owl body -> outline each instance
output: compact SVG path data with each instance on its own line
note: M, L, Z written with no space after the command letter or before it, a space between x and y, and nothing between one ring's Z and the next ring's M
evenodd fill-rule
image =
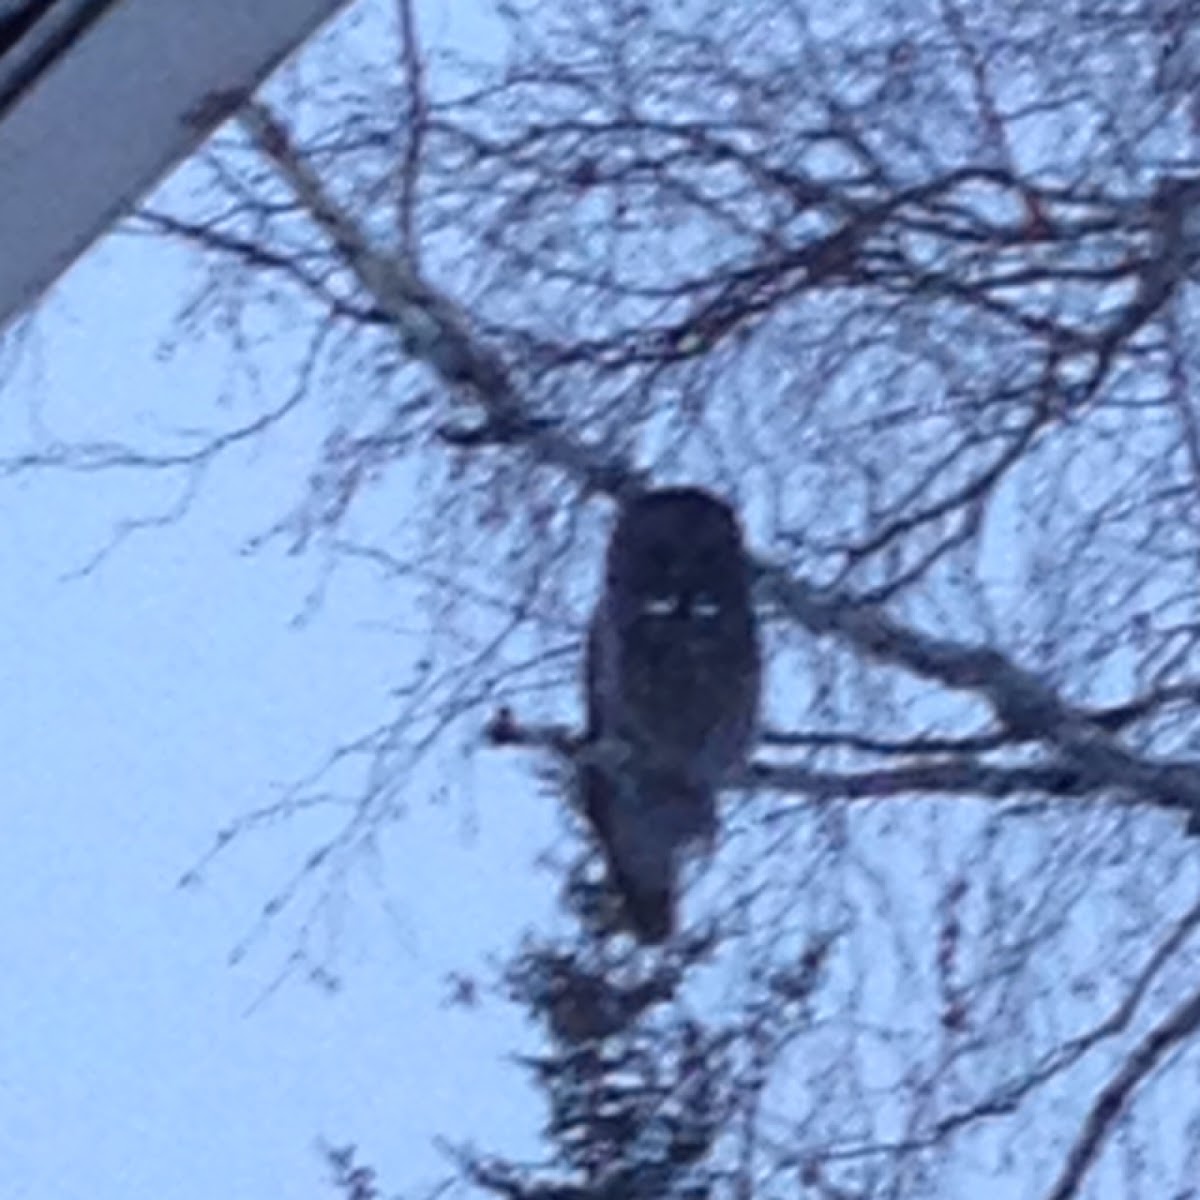
M618 517L606 557L605 588L595 611L588 640L587 691L590 740L616 741L625 751L621 769L588 765L581 772L582 805L604 849L613 883L622 896L629 924L644 941L661 941L673 930L676 875L681 851L691 842L711 842L716 832L716 793L748 760L757 727L761 669L749 568L738 523L729 506L698 488L670 488L647 493L626 505Z

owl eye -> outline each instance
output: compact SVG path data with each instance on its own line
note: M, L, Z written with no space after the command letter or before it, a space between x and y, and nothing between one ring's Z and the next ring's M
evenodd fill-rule
M702 620L711 620L720 615L721 607L719 601L709 593L700 593L693 598L691 609L692 615Z
M678 598L674 595L658 595L646 597L642 604L643 615L654 617L667 617L674 614L678 606Z

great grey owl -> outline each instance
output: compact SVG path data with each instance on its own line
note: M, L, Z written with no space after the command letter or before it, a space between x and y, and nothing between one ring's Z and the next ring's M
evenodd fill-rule
M580 803L603 849L611 882L622 898L627 924L642 942L662 942L674 931L676 881L681 850L691 842L711 843L716 831L716 792L748 759L756 731L761 673L757 625L752 603L750 571L737 518L730 506L699 488L679 487L646 492L622 507L607 550L604 589L593 616L588 639L586 681L589 744L597 752L580 767Z

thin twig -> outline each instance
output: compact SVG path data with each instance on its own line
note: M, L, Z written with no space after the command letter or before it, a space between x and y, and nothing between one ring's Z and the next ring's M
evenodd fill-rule
M400 27L402 67L407 93L405 145L399 171L398 222L401 248L412 269L420 270L419 246L415 218L418 185L427 126L428 104L425 89L425 75L416 17L411 0L396 0Z
M1132 1052L1120 1069L1096 1095L1081 1129L1068 1154L1061 1172L1046 1200L1069 1200L1077 1194L1087 1174L1095 1162L1118 1119L1125 1111L1133 1093L1161 1063L1165 1056L1200 1027L1200 989L1196 989L1187 999L1151 1030Z

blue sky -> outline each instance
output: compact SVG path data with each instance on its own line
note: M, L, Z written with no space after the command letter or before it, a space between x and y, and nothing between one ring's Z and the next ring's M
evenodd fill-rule
M517 1079L501 1062L516 1032L512 1013L445 1011L446 973L477 966L484 950L504 947L552 896L552 881L525 868L554 828L544 798L525 785L521 763L495 762L499 810L469 797L416 809L383 848L379 888L365 876L354 886L336 945L344 988L334 997L296 981L265 996L294 942L289 914L258 939L235 969L226 964L266 901L316 843L316 826L298 820L242 840L190 891L175 887L221 827L315 765L324 752L385 716L389 639L360 617L379 597L346 582L311 624L292 625L313 580L312 562L236 553L258 496L295 486L284 464L268 458L254 468L219 473L188 520L128 544L85 578L63 580L101 544L115 514L147 503L146 481L62 476L6 486L0 541L0 622L6 634L0 693L0 787L6 818L0 860L8 900L0 909L0 1194L18 1200L144 1195L252 1197L318 1195L314 1137L358 1141L396 1184L437 1170L432 1135L529 1129L510 1101ZM170 287L146 249L114 244L81 265L41 329L42 381L23 376L7 393L8 422L38 393L42 418L62 430L77 407L118 428L167 393L181 406L205 404L206 372L156 363L151 351L155 294Z
M529 785L528 763L497 759L482 780L438 805L421 799L350 882L344 902L316 930L343 985L334 995L294 979L273 988L296 938L301 907L263 929L257 914L319 840L319 820L286 822L238 841L193 890L176 887L222 827L316 765L325 752L384 718L398 640L370 617L398 618L393 597L367 576L341 576L313 621L294 623L316 578L316 563L272 551L243 557L240 544L286 507L302 478L299 445L285 439L216 470L183 523L132 539L89 575L66 579L97 551L120 518L150 512L171 493L145 475L40 476L1 487L0 620L5 646L0 681L0 785L5 821L0 860L7 896L0 918L0 1194L8 1200L301 1197L326 1195L314 1140L355 1141L393 1189L446 1173L430 1142L438 1134L518 1149L534 1129L538 1111L505 1058L527 1037L514 1013L487 1004L473 1011L446 1008L448 972L473 969L552 910L554 882L530 864L556 832L548 797ZM228 363L221 347L197 344L166 358L154 352L185 282L183 260L143 243L110 238L61 284L2 394L0 445L23 444L31 429L65 436L131 437L210 410ZM252 932L240 963L228 956Z

